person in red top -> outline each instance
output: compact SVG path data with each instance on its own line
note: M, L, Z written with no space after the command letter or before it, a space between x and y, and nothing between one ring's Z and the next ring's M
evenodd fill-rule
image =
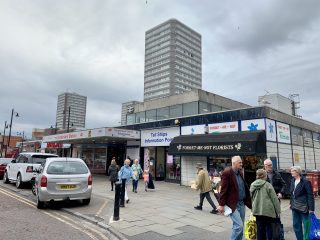
M242 170L242 160L240 156L233 156L232 159L232 168L226 168L222 174L221 179L221 188L219 200L219 204L218 211L222 213L224 212L224 206L227 205L233 212L229 215L233 223L232 231L231 240L242 240L243 238L244 223L245 217L245 206L251 209L252 205L251 198L248 186L245 181L243 177Z

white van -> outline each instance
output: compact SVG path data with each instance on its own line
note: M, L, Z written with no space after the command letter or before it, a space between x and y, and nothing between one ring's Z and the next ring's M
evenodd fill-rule
M8 183L11 181L15 182L17 188L21 188L24 183L30 182L31 179L34 175L34 170L38 169L41 165L44 165L46 158L51 157L57 157L57 155L44 153L30 152L23 152L25 153L20 153L17 158L12 160L11 163L7 164L6 168L4 173L3 180L4 183Z

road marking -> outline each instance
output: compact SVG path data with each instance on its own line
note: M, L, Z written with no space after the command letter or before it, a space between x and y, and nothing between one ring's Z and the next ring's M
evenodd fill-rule
M41 213L45 214L68 225L77 230L84 233L90 237L91 239L98 240L98 238L97 238L91 234L88 230L97 233L101 237L104 239L109 240L103 235L104 234L98 231L99 230L91 229L83 230L83 229L69 222L68 222L61 218L62 217L63 217L77 224L79 224L79 223L72 219L62 215L63 214L55 213L51 213L46 210L41 210ZM4 189L0 187L0 193L1 193L17 200L36 209L37 209L35 203L32 201L20 196L15 193L13 193ZM83 224L82 225L85 227Z
M65 215L63 215L59 213L56 212L54 213L66 219L75 223L79 224L81 223L83 227L91 229L89 230L92 231L100 235L103 239L108 240L110 239L108 238L104 235L103 234L102 232L92 228L88 225L94 225L90 223L85 222L87 223L84 224L83 222L78 223L80 222L77 222L69 217ZM86 226L87 225L89 226Z
M104 208L105 208L108 202L109 201L105 201L104 203L97 212L96 215L97 216L99 216Z

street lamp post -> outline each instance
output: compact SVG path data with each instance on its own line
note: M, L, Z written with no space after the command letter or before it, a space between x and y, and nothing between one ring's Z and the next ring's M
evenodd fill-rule
M7 149L10 143L11 135L12 124L13 118L14 113L16 113L16 115L14 116L19 117L19 114L16 112L14 112L14 109L12 109L10 124L9 133L8 141L6 147L5 152L5 156L6 158Z
M1 145L1 158L3 155L3 147L6 145L4 143L5 139L5 135L6 129L10 126L7 125L7 121L5 121L3 135L3 137Z

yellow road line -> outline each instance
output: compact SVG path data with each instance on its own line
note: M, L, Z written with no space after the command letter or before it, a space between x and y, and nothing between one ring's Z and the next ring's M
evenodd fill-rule
M105 208L108 202L109 201L105 201L105 202L100 208L96 214L96 216L99 216L104 208Z
M103 233L95 229L91 228L90 227L90 231L92 231L100 235L103 239L108 240L110 239L108 238L104 235L103 234ZM67 216L59 214L60 213L54 213L58 215L59 215L64 218L70 221L72 221L79 224L79 222L76 222L76 221L72 219ZM83 227L88 228L91 226L85 226L82 222ZM92 225L90 222L88 225L90 224Z

